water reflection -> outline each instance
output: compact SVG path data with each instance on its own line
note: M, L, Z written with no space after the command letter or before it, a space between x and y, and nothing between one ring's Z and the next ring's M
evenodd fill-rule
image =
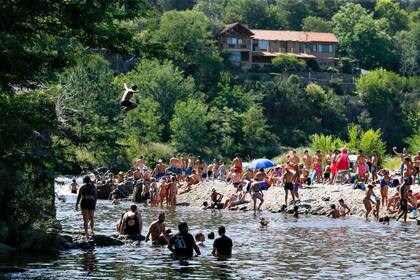
M83 252L82 264L83 268L87 273L86 276L90 276L89 275L96 270L96 266L97 262L95 254L93 250L87 250Z

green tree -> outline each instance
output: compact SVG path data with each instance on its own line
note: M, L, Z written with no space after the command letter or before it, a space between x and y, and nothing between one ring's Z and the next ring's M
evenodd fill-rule
M416 130L413 135L404 139L404 143L406 143L409 147L410 152L412 153L416 153L420 151L420 130Z
M317 134L313 134L309 137L311 142L310 145L313 150L321 150L321 151L323 155L327 155L330 151L334 151L336 149L340 149L344 147L345 146L345 142L341 139L339 137L335 137L331 135Z
M250 28L261 29L278 29L283 26L279 20L278 10L276 6L270 4L265 0L231 0L227 2L225 10L224 22L228 23L237 22L249 25Z
M396 36L397 45L398 47L401 60L400 62L401 64L400 72L405 75L411 76L414 75L418 75L420 72L420 22L415 23L409 31L403 31L399 32Z
M172 117L176 101L185 100L189 98L198 98L200 94L196 93L194 79L191 77L184 77L183 73L170 61L165 61L162 63L156 60L142 60L140 64L134 69L125 75L118 77L115 83L121 85L125 82L138 85L139 89L140 102L139 106L143 106L141 99L143 98L149 98L160 105L155 108L160 116L160 119L163 126L162 137L162 141L168 141L170 137L170 132L169 123Z
M277 0L277 4L281 19L284 23L286 28L293 30L301 30L302 26L303 19L310 15L310 12L308 8L308 1L300 0Z
M377 0L375 7L375 17L386 19L389 26L389 30L390 34L394 34L401 30L407 29L409 21L409 17L407 12L400 8L400 4L391 0Z
M371 155L372 151L376 150L379 156L383 159L385 155L386 151L386 143L382 139L382 133L380 129L375 130L371 129L367 130L368 131L363 131L360 126L356 125L351 125L348 129L348 137L349 141L346 145L351 151L355 152L361 150L367 155Z
M158 4L161 8L161 9L165 11L176 10L184 10L191 9L194 5L196 1L194 0L157 0Z
M195 4L194 9L206 15L209 20L210 29L213 35L216 36L222 29L224 24L223 22L223 18L225 11L226 0L198 0L196 6Z
M385 67L389 69L395 69L398 62L398 59L393 39L386 31L386 25L383 20L374 20L371 14L368 14L367 11L358 4L348 3L340 9L340 11L333 17L334 31L338 38L340 50L343 54L347 54L350 58L358 59L361 67L368 69L373 69L379 67Z
M208 106L201 101L196 99L190 99L186 101L180 101L176 103L172 120L171 119L170 125L172 133L172 141L177 149L182 152L195 152L199 153L205 151L208 136L207 131L207 114Z
M197 80L204 83L212 83L213 79L216 77L222 60L220 56L215 43L210 32L210 27L208 18L202 13L195 10L187 11L172 11L166 12L162 15L158 29L150 32L151 35L150 42L160 45L167 58L173 60L175 64L185 71L187 75L193 74Z
M270 157L277 153L277 147L275 144L277 140L276 136L270 132L270 128L264 115L261 106L253 106L247 111L242 114L242 119L243 125L242 129L243 135L243 142L244 152L252 158L259 157Z
M272 62L272 63L277 71L277 69L281 72L300 71L304 69L305 65L305 61L294 56L288 55L281 55L276 57L275 57Z
M417 96L415 92L408 91L406 79L395 73L387 71L383 69L378 69L360 77L356 83L356 91L363 105L367 110L372 118L372 124L374 128L381 128L384 134L385 139L390 145L395 146L401 143L401 139L409 136L412 130L407 118L409 114L404 107L410 107L402 100L407 99L413 102L410 96ZM411 110L416 110L415 107Z
M332 32L333 26L332 22L323 18L313 16L309 16L303 19L303 25L302 29L305 31L316 32Z

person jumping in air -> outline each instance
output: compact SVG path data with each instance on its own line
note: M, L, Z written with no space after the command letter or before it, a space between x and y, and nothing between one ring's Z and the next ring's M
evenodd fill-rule
M138 85L134 85L130 88L127 87L126 83L124 83L124 85L125 91L121 100L122 112L122 113L126 115L129 111L136 108L137 106L137 104L131 102L130 100L133 96L134 93L137 92L138 87L136 86Z

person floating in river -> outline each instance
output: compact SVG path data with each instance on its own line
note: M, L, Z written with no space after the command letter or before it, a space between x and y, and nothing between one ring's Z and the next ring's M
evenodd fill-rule
M141 234L143 221L141 215L138 211L137 206L134 204L130 206L130 210L126 212L123 214L121 219L118 223L117 225L117 229L119 234L128 235L136 235L140 236Z
M187 260L192 258L193 254L193 249L199 256L201 253L199 248L195 242L194 238L188 231L188 227L187 223L183 222L178 225L179 233L171 238L168 245L168 249L173 253L175 258L181 260Z
M85 234L86 238L94 235L94 215L96 206L97 196L96 188L92 182L90 176L85 176L83 180L84 184L80 187L77 198L76 207L76 211L78 211L78 207L80 202L80 206L83 217ZM89 226L90 225L91 232L89 236Z
M122 99L121 98L122 113L125 115L131 110L135 109L137 106L137 104L131 102L130 100L133 96L135 92L137 92L138 87L136 86L138 85L134 85L130 88L127 87L126 83L124 83L124 88L125 90Z

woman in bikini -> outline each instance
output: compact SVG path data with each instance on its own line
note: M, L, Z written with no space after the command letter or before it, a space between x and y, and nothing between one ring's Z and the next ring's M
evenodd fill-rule
M76 211L78 211L78 207L79 203L83 217L85 234L86 238L94 235L94 216L96 205L97 197L97 193L96 188L88 175L83 180L84 184L80 187L77 199L76 206ZM91 232L89 236L89 225L91 230Z
M374 197L377 204L381 202L376 200L380 198L377 198L373 190L375 185L369 184L365 194L366 194L363 200L363 203L365 207L366 211L366 215L365 216L367 221L368 219L368 218L373 209L372 202L371 198ZM373 213L376 218L378 217L377 209L377 207Z

